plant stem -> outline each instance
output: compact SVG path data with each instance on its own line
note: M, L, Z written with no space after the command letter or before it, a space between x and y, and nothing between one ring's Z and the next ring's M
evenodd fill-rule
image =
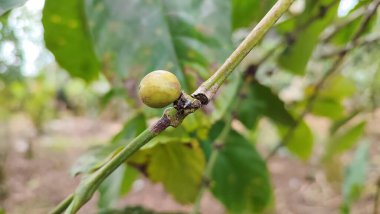
M201 107L201 105L195 105L191 110L187 108L174 111L173 108L168 108L165 112L163 117L150 129L146 130L128 144L126 145L124 149L103 166L93 173L84 178L72 197L68 197L64 202L59 205L59 212L67 208L65 213L70 214L76 213L92 196L104 179L108 177L116 168L122 164L134 153L153 138L170 126L177 127L187 115L192 113ZM241 61L246 56L277 20L289 7L294 0L279 0L231 55L216 73L207 80L193 93L194 97L204 105L208 103L225 80ZM211 173L212 166L209 172Z
M140 148L148 142L157 135L157 134L148 129L144 131L132 141L125 146L122 151L121 151L116 155L108 162L103 166L93 173L83 179L79 188L75 191L73 200L72 200L71 204L65 213L70 214L76 213L92 196L102 182L106 178L118 167L125 162L126 159L136 152Z
M293 0L278 0L274 6L271 9L242 42L229 57L220 68L195 91L193 95L201 100L202 104L206 104L212 99L216 92L230 74L245 57L261 39L271 27L292 4Z
M48 213L51 214L59 214L66 210L67 207L69 206L73 199L74 195L75 194L71 194L66 198L50 212Z
M353 48L348 48L339 54L333 65L330 68L323 76L316 85L314 90L312 94L307 101L306 107L304 109L296 120L296 121L288 130L282 139L268 155L266 159L267 161L274 156L280 148L287 145L294 133L299 124L303 121L304 117L310 112L311 112L315 102L318 96L320 91L329 77L333 74L338 71L340 66L344 60L347 55ZM378 8L380 4L380 0L378 0L368 6L366 15L359 28L355 33L352 42L346 45L347 46L352 44L354 48L358 45L358 41L360 37L363 33L368 25L371 17L375 15Z

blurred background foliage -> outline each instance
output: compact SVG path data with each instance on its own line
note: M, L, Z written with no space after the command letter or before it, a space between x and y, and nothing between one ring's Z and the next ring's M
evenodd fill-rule
M307 166L308 182L317 182L321 170L329 186L340 195L339 204L328 211L349 213L354 203L364 194L372 197L367 204L367 210L376 203L376 180L379 175L379 157L373 155L374 151L380 151L378 126L373 121L379 113L380 97L380 25L379 10L373 9L378 1L364 0L296 0L289 10L229 78L213 101L203 109L189 116L179 128L168 130L146 145L104 182L99 190L97 201L99 213L155 213L140 207L128 207L115 211L121 206L117 202L132 190L141 177L147 177L152 182L161 184L166 192L179 204L197 204L201 191L209 183L212 196L220 202L228 213L286 213L276 202L276 188L269 165L282 158L294 160ZM191 93L201 83L210 76L274 4L275 0L193 0L187 1L165 0L64 0L30 0L22 7L26 1L0 0L0 128L1 146L0 199L9 213L17 213L16 204L6 205L7 195L13 191L6 188L6 167L9 147L15 147L11 129L13 122L22 115L22 123L31 123L32 134L16 131L16 136L25 139L21 150L29 159L34 157L34 148L45 147L67 150L74 145L68 142L57 143L52 139L47 143L41 139L51 135L53 122L69 118L91 118L101 125L110 122L119 124L118 129L104 139L89 143L78 140L87 149L75 163L70 171L72 175L92 173L161 115L163 110L151 109L141 104L136 95L139 80L150 71L164 69L173 72L179 79L184 91ZM203 176L212 159L213 163L209 181L204 181ZM62 198L43 206L46 210L51 207ZM338 60L343 60L336 69L330 70ZM76 128L84 124L72 124Z

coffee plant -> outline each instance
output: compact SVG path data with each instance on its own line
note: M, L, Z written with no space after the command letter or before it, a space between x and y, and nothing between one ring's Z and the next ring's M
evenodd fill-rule
M208 190L225 208L228 213L271 213L275 204L274 192L267 165L270 160L279 153L286 153L306 162L317 156L316 164L329 173L342 173L342 213L349 213L351 205L359 198L369 167L370 143L365 138L366 116L379 106L380 76L380 22L378 9L380 0L359 0L342 15L339 9L349 1L341 0L189 0L185 1L173 0L45 0L43 12L44 42L60 66L68 72L72 78L81 78L90 84L102 76L112 85L104 101L122 97L129 106L131 115L119 133L112 138L108 144L94 148L80 158L70 171L72 175L82 175L81 181L76 190L53 209L51 213L75 213L91 199L95 192L99 192L98 206L101 213L155 213L140 207L128 207L123 210L115 210L116 201L127 194L140 173L155 183L161 183L166 191L180 204L193 204L192 213L202 213L200 202ZM317 140L307 120L308 116L322 118L329 121L329 136L323 140L324 150L315 156L314 144ZM265 118L274 128L280 140L268 150L258 150L260 123ZM302 96L287 98L282 92L298 79L303 79L303 86L297 89ZM23 4L25 0L6 0L0 2L0 14ZM355 150L351 163L345 166L339 165L339 156ZM377 201L373 213L377 213Z

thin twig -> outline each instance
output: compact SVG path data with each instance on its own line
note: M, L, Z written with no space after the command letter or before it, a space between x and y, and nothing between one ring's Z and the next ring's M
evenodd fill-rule
M318 82L315 87L312 94L307 101L306 107L304 109L297 119L295 123L290 127L282 139L271 151L268 155L266 159L268 160L274 156L278 151L278 150L284 146L286 146L293 135L296 129L303 120L306 115L311 111L318 96L320 91L324 85L327 79L333 74L338 71L341 64L344 60L346 56L352 49L348 49L340 53L334 63ZM380 4L380 0L375 0L372 5L371 3L368 7L366 15L359 28L356 32L353 38L352 43L355 47L358 45L358 41L360 37L363 33L368 25L371 18L373 16L376 14L376 11Z
M333 25L327 28L322 34L320 38L322 43L326 43L330 41L330 39L336 35L341 30L361 16L363 16L367 11L365 7L361 7L363 8L357 9L357 10L346 17L344 17L339 23L339 20Z
M356 45L351 42L349 43L344 47L340 49L332 51L325 53L323 53L319 56L316 57L322 59L326 59L342 54L343 52L347 52L350 51L355 48L361 46L366 46L371 45L371 44L380 42L380 35L371 35L367 37L362 39L359 39Z

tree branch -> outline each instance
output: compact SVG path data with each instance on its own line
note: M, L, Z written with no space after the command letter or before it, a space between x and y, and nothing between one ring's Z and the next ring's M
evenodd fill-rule
M167 108L159 121L155 123L152 127L146 130L125 146L123 150L116 155L103 166L93 173L83 178L79 186L76 190L73 196L66 198L57 208L53 210L53 214L62 212L68 206L65 213L70 214L76 213L92 196L102 182L118 167L122 164L133 154L153 138L170 126L177 127L187 115L192 113L209 102L226 79L242 60L252 49L278 19L290 6L293 0L279 0L231 55L219 69L194 92L192 97L183 93L180 99L174 103L174 107Z
M331 51L329 52L323 53L320 55L316 57L322 59L327 59L341 54L344 52L348 52L357 47L362 46L366 46L371 45L371 44L380 42L380 35L371 35L367 37L362 39L359 39L355 45L353 42L348 43L348 44L344 47L340 49Z

